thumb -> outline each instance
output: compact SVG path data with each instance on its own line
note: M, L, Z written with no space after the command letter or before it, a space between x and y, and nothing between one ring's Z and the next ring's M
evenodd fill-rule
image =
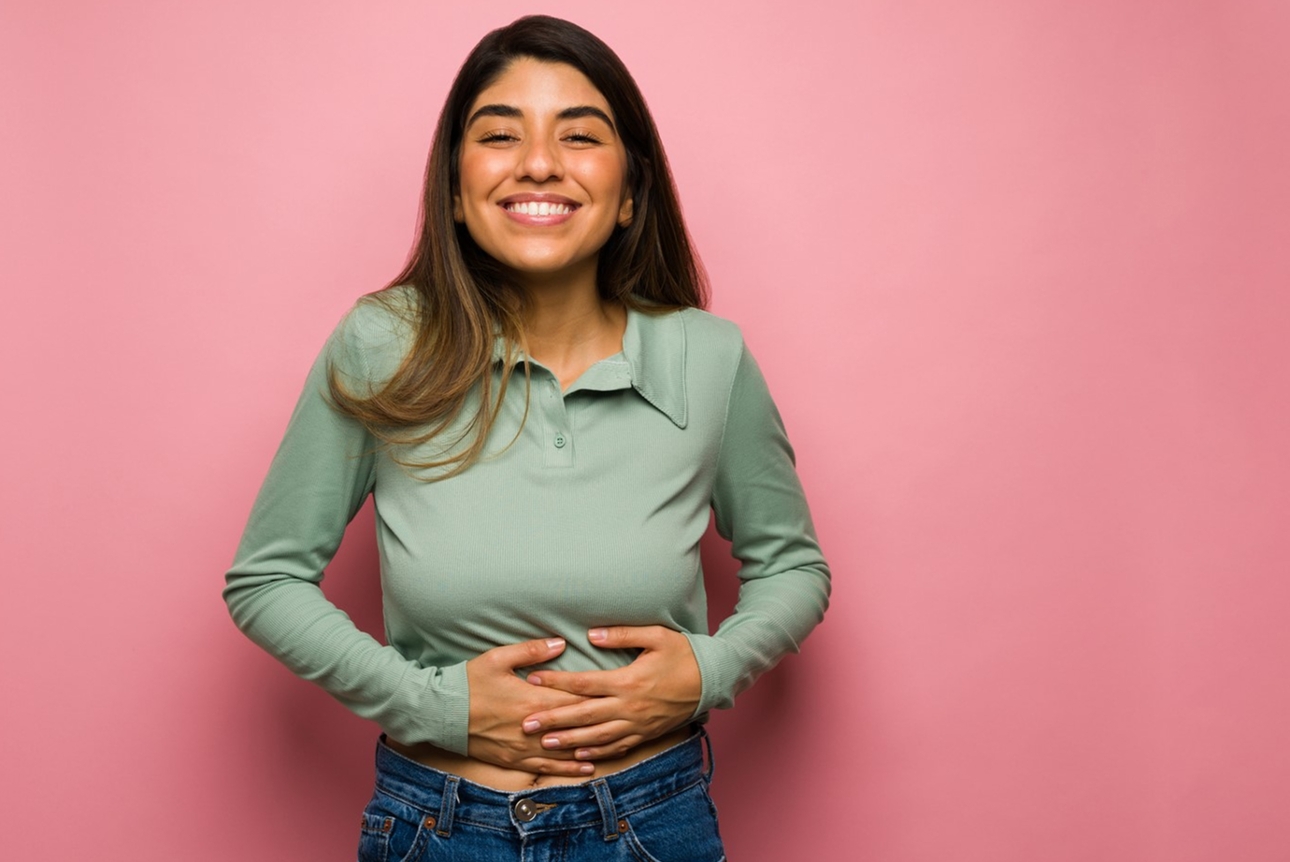
M653 649L661 648L667 635L675 632L662 626L652 625L650 626L617 626L593 628L588 633L588 639L595 646L603 648L630 648Z
M489 658L499 666L510 669L522 668L549 660L561 654L567 645L563 638L554 637L546 639L538 639L497 647L488 651Z

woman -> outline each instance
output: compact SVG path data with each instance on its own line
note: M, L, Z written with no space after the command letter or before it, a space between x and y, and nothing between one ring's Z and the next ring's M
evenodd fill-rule
M777 412L735 326L702 311L707 291L685 230L663 150L642 96L618 57L596 37L566 21L534 15L486 35L460 69L438 123L427 172L420 237L406 269L384 290L360 300L329 339L310 376L253 511L224 592L234 620L254 641L385 731L377 750L377 789L363 819L362 859L525 859L556 851L566 858L722 859L698 727L709 709L723 707L810 632L827 605L828 578ZM375 499L388 647L356 629L316 587L349 522L369 492ZM739 606L715 634L708 634L698 546L711 512L742 564Z

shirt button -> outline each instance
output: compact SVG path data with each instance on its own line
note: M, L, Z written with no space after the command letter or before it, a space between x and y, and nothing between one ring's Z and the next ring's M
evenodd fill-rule
M557 448L563 448L566 443L566 439L563 434L557 433L554 438L554 446Z

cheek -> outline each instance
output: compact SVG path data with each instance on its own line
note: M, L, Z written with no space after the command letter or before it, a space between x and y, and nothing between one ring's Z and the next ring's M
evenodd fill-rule
M626 187L626 166L618 158L603 164L602 171L606 187L616 192L620 192Z
M627 174L627 165L625 155L614 164L614 187L617 194L617 200L621 202L629 193L629 186Z
M581 184L596 197L602 200L618 200L624 194L626 187L626 178L625 167L617 159L609 158L590 159L581 165L579 175Z
M496 160L481 154L473 156L467 155L462 157L460 164L459 177L460 194L463 201L467 206L483 202L481 199L486 199L489 192L496 184L499 170Z

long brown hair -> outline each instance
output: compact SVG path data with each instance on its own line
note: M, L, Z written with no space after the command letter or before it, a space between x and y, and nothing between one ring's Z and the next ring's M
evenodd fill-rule
M455 78L438 121L428 161L416 243L403 270L382 290L365 298L398 310L390 289L408 284L418 299L408 321L416 335L394 376L370 394L349 391L341 384L335 368L329 369L329 391L336 408L360 421L385 445L412 446L427 442L456 424L473 388L480 386L477 413L440 450L440 457L427 461L401 460L406 466L428 468L441 480L462 471L478 458L506 393L513 365L507 361L495 393L492 372L496 334L504 335L510 351L523 344L524 295L495 260L478 247L466 229L453 219L453 196L459 185L459 158L467 113L478 95L519 58L567 64L581 71L607 100L627 154L627 181L634 213L627 227L617 227L598 255L597 288L601 297L649 314L707 304L707 280L685 228L673 180L658 132L640 90L621 60L603 41L579 26L555 17L527 16L487 34L469 54Z

